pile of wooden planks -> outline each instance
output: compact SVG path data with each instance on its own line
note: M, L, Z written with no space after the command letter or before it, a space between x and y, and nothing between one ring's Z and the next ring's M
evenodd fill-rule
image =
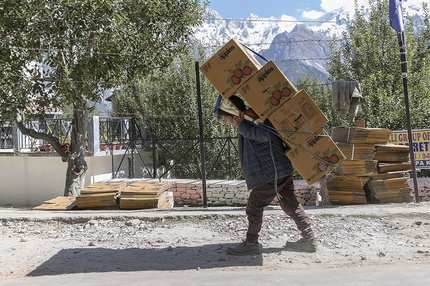
M346 158L336 170L321 183L325 188L321 190L326 193L329 203L336 204L353 204L376 203L403 202L409 202L413 201L412 190L408 183L409 176L407 172L412 169L409 153L409 147L407 146L388 144L391 133L390 129L376 128L342 127L335 127L332 131L332 137Z
M119 205L120 209L135 209L158 208L166 208L171 205L171 202L173 198L173 193L168 192L172 184L170 183L157 183L141 180L130 184L120 192L117 196L119 200Z

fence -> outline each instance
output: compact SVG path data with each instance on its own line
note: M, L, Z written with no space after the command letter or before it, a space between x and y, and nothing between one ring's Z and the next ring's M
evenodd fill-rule
M87 140L87 156L111 156L112 178L123 177L172 178L180 178L202 179L199 138L151 138L147 132L143 120L127 117L99 117L95 116L89 118ZM221 138L204 138L206 179L241 179L241 173L238 158L237 139L229 137ZM15 125L10 124L1 127L0 132L1 143L0 148L0 153L6 154L36 156L56 156L48 142L23 135ZM58 138L62 144L70 143L70 137L72 124L70 119L47 119L43 121L33 121L26 124L26 128L31 128L37 131L50 134Z

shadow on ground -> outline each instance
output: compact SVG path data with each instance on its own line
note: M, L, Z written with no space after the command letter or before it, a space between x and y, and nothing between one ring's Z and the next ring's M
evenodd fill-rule
M145 248L112 249L102 248L84 248L64 249L30 272L27 276L33 276L56 275L78 273L103 272L110 272L145 271L154 270L159 271L168 270L179 270L204 269L230 267L262 266L263 262L262 255L231 256L226 253L226 244L208 244L196 247ZM263 249L263 253L281 252L282 248L277 249Z

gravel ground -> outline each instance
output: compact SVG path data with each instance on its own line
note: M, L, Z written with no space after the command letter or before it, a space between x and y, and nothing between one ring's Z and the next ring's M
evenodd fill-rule
M2 250L0 254L0 279L8 279L26 276L57 275L75 273L156 270L165 271L214 268L230 271L237 269L253 271L285 269L329 268L351 266L365 266L391 264L430 264L430 203L414 204L394 204L316 208L307 209L313 223L319 245L317 253L304 253L288 251L283 246L287 240L295 240L300 237L293 222L277 207L266 210L260 240L263 245L263 254L238 257L226 254L226 247L241 240L245 235L247 223L244 211L215 209L204 211L191 211L153 212L124 212L99 216L95 212L88 216L40 219L38 214L46 214L35 210L27 218L7 216L7 210L0 214L0 238Z

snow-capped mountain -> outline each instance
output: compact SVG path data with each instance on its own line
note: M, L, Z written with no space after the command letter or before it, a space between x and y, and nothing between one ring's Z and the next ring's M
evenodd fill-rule
M296 26L297 19L293 17L284 15L279 19L274 17L268 18L262 18L252 13L247 19L224 19L217 11L209 9L207 12L207 18L203 26L199 27L195 30L195 37L201 41L204 46L217 49L228 41L233 38L246 45L248 45L252 48L258 46L256 49L261 50L269 47L276 35L286 31L289 32Z
M339 34L347 29L347 14L342 8L326 14L322 17L312 22L300 22L295 17L284 15L279 18L272 17L265 18L252 14L247 19L224 19L216 10L208 10L207 19L203 25L195 30L195 36L211 55L227 42L233 38L269 60L273 60L284 72L288 78L294 82L297 78L300 72L309 72L325 80L328 75L325 69L325 59L329 57L329 38L335 34Z
M263 18L252 13L247 19L225 19L215 10L207 10L207 19L203 25L195 30L195 36L207 50L210 56L226 43L233 38L269 60L273 60L293 83L301 73L310 73L322 80L327 79L326 62L330 57L329 42L334 35L340 35L348 29L348 15L351 19L354 15L348 14L345 6L327 13L315 21L301 22L291 16L284 15L279 18ZM414 21L418 20L423 11L419 7L411 6L404 10L410 15L416 15Z

